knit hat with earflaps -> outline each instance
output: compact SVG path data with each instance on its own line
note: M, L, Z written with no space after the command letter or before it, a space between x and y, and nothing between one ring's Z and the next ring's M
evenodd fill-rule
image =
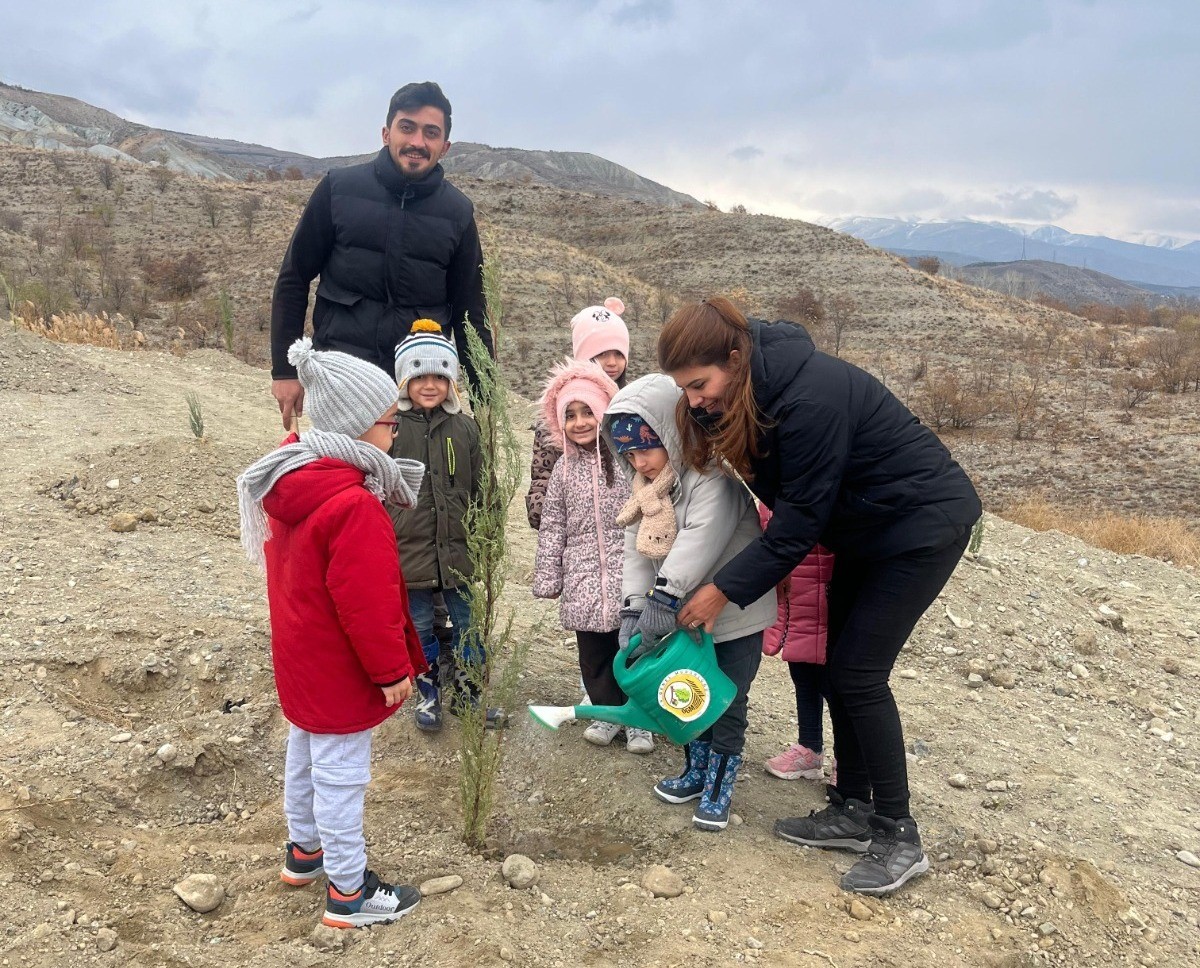
M304 409L316 430L356 438L367 432L397 401L397 388L384 371L373 364L339 351L319 351L314 349L311 338L305 337L293 343L288 352L288 359L296 368L299 380L305 392Z
M461 403L457 385L459 374L459 358L455 345L443 336L441 327L435 320L419 319L413 323L410 334L395 347L395 375L399 390L400 410L413 410L413 404L408 392L408 384L413 378L430 374L447 378L449 382L449 391L446 399L441 405L446 412L454 414L461 411Z
M572 354L576 360L588 361L605 352L612 350L619 352L628 360L630 347L630 339L627 327L620 314L625 311L625 305L618 297L610 296L599 306L590 306L582 310L571 320L572 334Z
M566 451L566 441L564 427L566 410L571 403L582 402L589 407L599 423L613 396L618 392L618 387L597 364L568 358L553 368L539 404L543 423L557 446Z

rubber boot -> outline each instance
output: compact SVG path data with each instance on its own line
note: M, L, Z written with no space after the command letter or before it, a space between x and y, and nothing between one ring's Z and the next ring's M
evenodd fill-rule
M705 788L706 776L710 759L711 741L695 740L685 745L683 749L685 758L684 771L678 777L663 779L654 788L655 795L665 802L675 804L684 803L702 796Z
M700 802L693 816L693 823L698 829L717 831L725 829L729 821L730 807L737 775L742 762L741 754L714 753L709 758L706 778Z

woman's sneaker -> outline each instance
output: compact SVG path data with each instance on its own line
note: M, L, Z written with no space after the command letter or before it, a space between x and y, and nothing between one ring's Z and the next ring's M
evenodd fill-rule
M602 721L593 721L584 732L583 736L586 741L596 746L609 746L621 731L623 727L621 725Z
M819 811L812 811L807 817L779 819L774 826L775 834L785 840L807 846L831 849L845 849L860 853L867 851L872 839L872 830L867 820L873 815L871 806L855 799L843 799L834 787L827 787L829 806Z
M631 727L626 727L626 748L628 752L638 754L648 754L654 750L654 742L652 733L648 730Z
M922 847L916 823L910 816L898 820L872 815L869 820L872 831L871 843L866 856L856 862L839 882L843 890L870 895L883 895L892 892L913 878L928 871L930 866Z
M784 780L808 779L819 780L824 778L823 770L824 756L798 743L793 743L782 753L764 762L765 769L770 774Z
M284 864L280 876L282 882L298 887L307 886L323 874L323 850L319 847L315 852L309 853L304 851L293 842L287 842Z
M392 885L380 881L374 872L368 871L363 884L357 892L349 895L343 894L330 883L327 887L327 901L322 923L333 928L348 928L361 927L377 923L389 923L399 919L412 910L420 903L420 892L410 885Z

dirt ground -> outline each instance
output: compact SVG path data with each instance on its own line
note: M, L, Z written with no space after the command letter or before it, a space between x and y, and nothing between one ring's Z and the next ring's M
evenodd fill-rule
M290 889L280 884L282 723L273 691L263 581L241 557L234 502L235 474L281 436L263 373L213 351L179 357L52 344L0 325L0 610L3 751L0 755L0 880L7 892L0 965L634 965L959 966L1200 963L1200 809L1196 806L1200 693L1200 580L1193 571L1101 551L1055 533L1037 534L989 516L981 554L964 562L901 656L893 682L905 719L914 803L934 871L890 898L851 905L836 883L850 856L800 849L771 837L772 821L822 805L816 784L774 780L760 766L794 737L795 711L784 665L767 658L752 693L746 768L734 801L735 823L719 836L691 829L689 808L658 804L649 789L681 761L665 742L649 757L586 746L579 725L550 734L514 710L488 852L474 856L460 845L457 809L457 727L432 737L416 732L407 709L379 729L366 815L372 865L385 876L417 883L447 873L464 878L457 891L427 898L403 923L350 933L318 929L321 889ZM520 633L535 637L520 701L570 702L578 686L574 654L552 611L529 596L534 535L515 513L510 601ZM216 874L227 896L212 914L194 914L172 891L191 873ZM499 865L513 851L537 861L539 882L527 891L507 887ZM683 878L681 896L657 900L639 885L652 864L666 864ZM198 442L188 429L187 390L201 400L207 439ZM109 530L122 511L140 518L135 532Z

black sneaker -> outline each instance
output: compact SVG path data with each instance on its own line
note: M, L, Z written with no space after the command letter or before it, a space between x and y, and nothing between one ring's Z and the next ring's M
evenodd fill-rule
M849 850L860 853L866 852L873 836L867 821L872 814L872 806L852 798L844 799L831 785L827 790L830 805L819 811L811 811L808 817L787 818L776 821L774 831L776 835L790 842L820 848Z
M350 895L343 894L330 883L327 887L327 901L322 923L333 928L361 927L377 923L389 923L399 919L412 910L420 903L420 892L410 885L392 885L380 881L374 872L368 871L363 884L358 891Z
M308 853L292 842L287 842L284 862L280 877L283 882L296 887L307 886L323 874L323 851L319 848L314 852Z
M916 823L911 817L898 820L872 815L869 819L872 830L872 840L867 855L861 859L841 878L840 885L846 891L871 895L882 895L892 892L913 878L928 871L930 866L922 847Z

